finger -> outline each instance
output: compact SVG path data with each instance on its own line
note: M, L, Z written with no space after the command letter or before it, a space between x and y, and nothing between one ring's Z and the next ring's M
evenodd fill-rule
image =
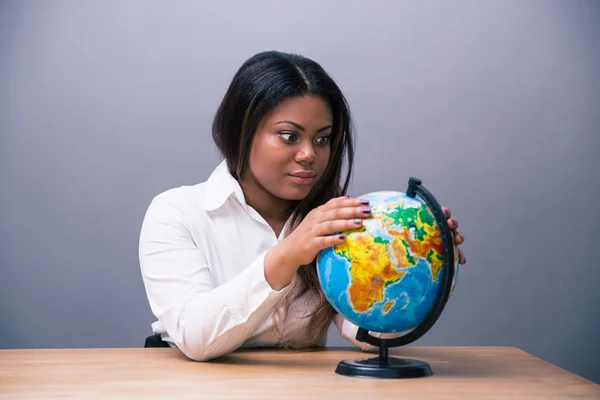
M342 243L346 240L346 236L341 234L335 234L337 235L325 236L321 236L317 238L317 246L320 250L337 245L341 244Z
M458 220L454 218L449 218L448 220L448 224L451 229L453 230L457 229L457 228L459 224Z
M333 209L347 207L351 207L368 206L369 202L368 200L359 198L352 198L348 196L342 196L340 197L334 198L330 200L322 206L322 211L328 211Z
M464 243L465 239L462 233L458 232L455 236L455 241L457 245L460 245Z
M463 252L461 251L463 250L459 250L459 264L466 264L466 259Z
M358 218L367 218L371 216L371 210L369 206L359 204L358 206L342 207L330 209L323 212L319 215L317 222L322 222L340 220L346 220Z
M451 216L451 210L449 208L445 207L441 206L443 207L441 207L443 212L446 217L446 218L450 218Z
M335 234L346 231L362 228L363 226L363 220L359 218L354 218L352 219L344 219L324 221L324 222L318 224L314 227L313 234L316 236L323 236Z

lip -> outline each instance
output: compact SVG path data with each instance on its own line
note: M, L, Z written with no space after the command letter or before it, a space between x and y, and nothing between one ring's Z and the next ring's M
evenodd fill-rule
M305 185L313 183L317 176L318 175L314 172L310 171L300 171L289 174L289 175L292 181L298 184L302 184Z
M290 176L302 178L312 178L316 177L317 174L313 171L299 171L289 174Z

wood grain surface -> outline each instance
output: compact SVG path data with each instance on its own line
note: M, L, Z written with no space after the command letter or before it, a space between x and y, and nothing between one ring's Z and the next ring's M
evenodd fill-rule
M335 367L340 360L376 356L353 349L335 348L304 352L268 349L260 350L242 350L210 362L197 362L189 360L176 349L78 349L0 350L0 398L36 399L41 398L74 398L97 399L136 398L262 399L359 399L363 400L432 399L600 399L600 385L570 373L518 349L509 347L427 347L409 346L390 350L390 355L418 359L430 362L434 375L430 377L410 379L379 379L346 377L335 374Z

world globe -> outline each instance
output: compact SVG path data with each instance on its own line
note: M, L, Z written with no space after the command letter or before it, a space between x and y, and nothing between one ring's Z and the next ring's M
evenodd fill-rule
M372 216L364 220L362 227L341 233L347 236L343 243L322 250L317 257L317 271L320 284L327 299L336 311L360 328L360 340L380 344L381 340L365 340L367 332L380 333L396 333L398 337L422 327L416 336L422 336L436 320L456 283L458 267L458 251L440 206L430 193L422 186L420 180L411 177L407 193L392 191L380 191L368 193L359 197L369 201ZM397 340L388 344L401 345L409 342ZM409 341L417 340L414 333ZM431 375L430 371L424 371L424 375ZM426 321L428 326L422 326Z

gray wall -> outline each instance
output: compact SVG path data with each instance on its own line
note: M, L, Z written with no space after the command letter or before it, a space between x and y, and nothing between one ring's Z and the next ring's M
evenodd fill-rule
M600 3L593 1L455 1L451 2L329 1L176 2L116 1L1 1L0 10L0 348L141 346L153 319L146 300L137 260L137 241L143 214L152 197L164 189L205 180L219 160L210 138L211 118L233 74L243 61L256 52L272 48L300 53L318 60L336 79L351 103L358 130L358 149L353 194L382 189L404 190L408 176L416 175L459 219L468 240L463 247L468 257L454 296L438 324L417 345L503 345L516 347L600 383L598 260L600 256L597 197L600 193L599 164L600 88ZM347 344L332 330L331 345Z

